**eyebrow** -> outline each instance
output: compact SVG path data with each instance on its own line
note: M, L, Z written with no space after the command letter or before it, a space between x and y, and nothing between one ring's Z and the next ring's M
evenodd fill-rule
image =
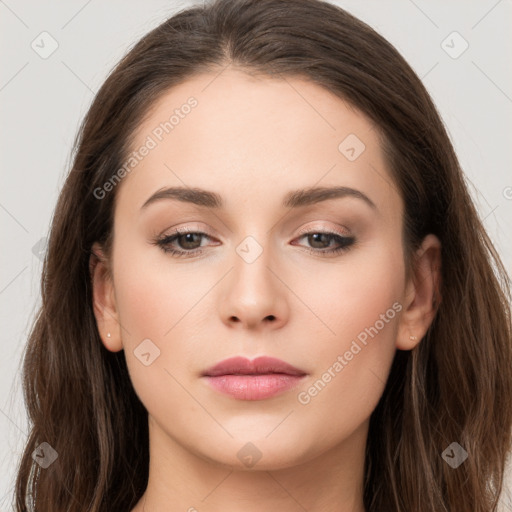
M360 191L349 187L341 186L335 187L313 187L295 190L287 193L283 201L283 207L288 208L296 208L319 203L324 201L338 198L353 197L363 201L374 210L378 210L376 204L366 195ZM194 187L169 187L157 191L147 199L140 209L143 210L153 203L165 199L177 200L183 202L194 204L198 206L216 209L222 209L224 206L224 202L221 196L214 192Z

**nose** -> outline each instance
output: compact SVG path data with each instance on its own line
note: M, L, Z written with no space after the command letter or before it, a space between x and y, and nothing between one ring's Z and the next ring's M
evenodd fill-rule
M250 262L236 254L233 260L233 267L223 284L223 292L219 298L219 306L222 319L230 328L235 327L256 330L281 327L286 323L288 316L287 289L280 278L278 269L272 263L269 250L263 249L262 253L254 261Z

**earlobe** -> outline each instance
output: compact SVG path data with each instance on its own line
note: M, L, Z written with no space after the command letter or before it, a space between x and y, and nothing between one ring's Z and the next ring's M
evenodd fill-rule
M93 309L99 334L105 347L110 351L115 352L123 349L121 337L121 332L118 319L116 306L113 281L107 260L100 245L97 242L92 245L92 251L89 261L89 269L91 278L92 290Z
M441 271L441 243L435 235L430 234L425 237L420 248L417 252L412 276L406 287L404 309L400 322L397 337L396 347L401 350L411 350L418 345L427 332L436 314L440 299Z

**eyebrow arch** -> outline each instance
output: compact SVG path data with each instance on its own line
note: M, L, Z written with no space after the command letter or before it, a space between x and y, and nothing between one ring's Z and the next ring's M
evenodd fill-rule
M335 187L313 187L292 191L287 193L283 202L283 207L288 208L294 208L306 206L337 198L354 197L362 200L373 209L377 211L377 207L373 201L361 191L352 188L341 186ZM157 191L145 201L140 210L147 208L150 204L163 199L171 199L194 204L200 206L209 208L220 209L224 207L224 202L221 196L214 192L194 187L169 187Z

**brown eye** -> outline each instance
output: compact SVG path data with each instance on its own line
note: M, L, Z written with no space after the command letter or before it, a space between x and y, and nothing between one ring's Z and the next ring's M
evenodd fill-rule
M170 235L166 235L154 241L153 243L161 248L165 253L169 253L177 257L184 257L195 256L202 252L201 247L201 242L203 238L211 239L206 233L198 232L194 232L176 233Z
M302 234L298 239L306 238L310 248L306 247L309 253L324 255L335 255L349 250L351 246L353 246L356 240L355 237L342 236L336 233L319 231ZM338 247L330 248L331 242L337 243Z
M176 238L179 247L184 249L193 250L201 246L201 240L202 234L198 233L188 233L180 235Z
M326 233L320 232L322 233L315 233L307 235L308 241L313 248L322 249L329 247L330 243L333 239L332 235Z

